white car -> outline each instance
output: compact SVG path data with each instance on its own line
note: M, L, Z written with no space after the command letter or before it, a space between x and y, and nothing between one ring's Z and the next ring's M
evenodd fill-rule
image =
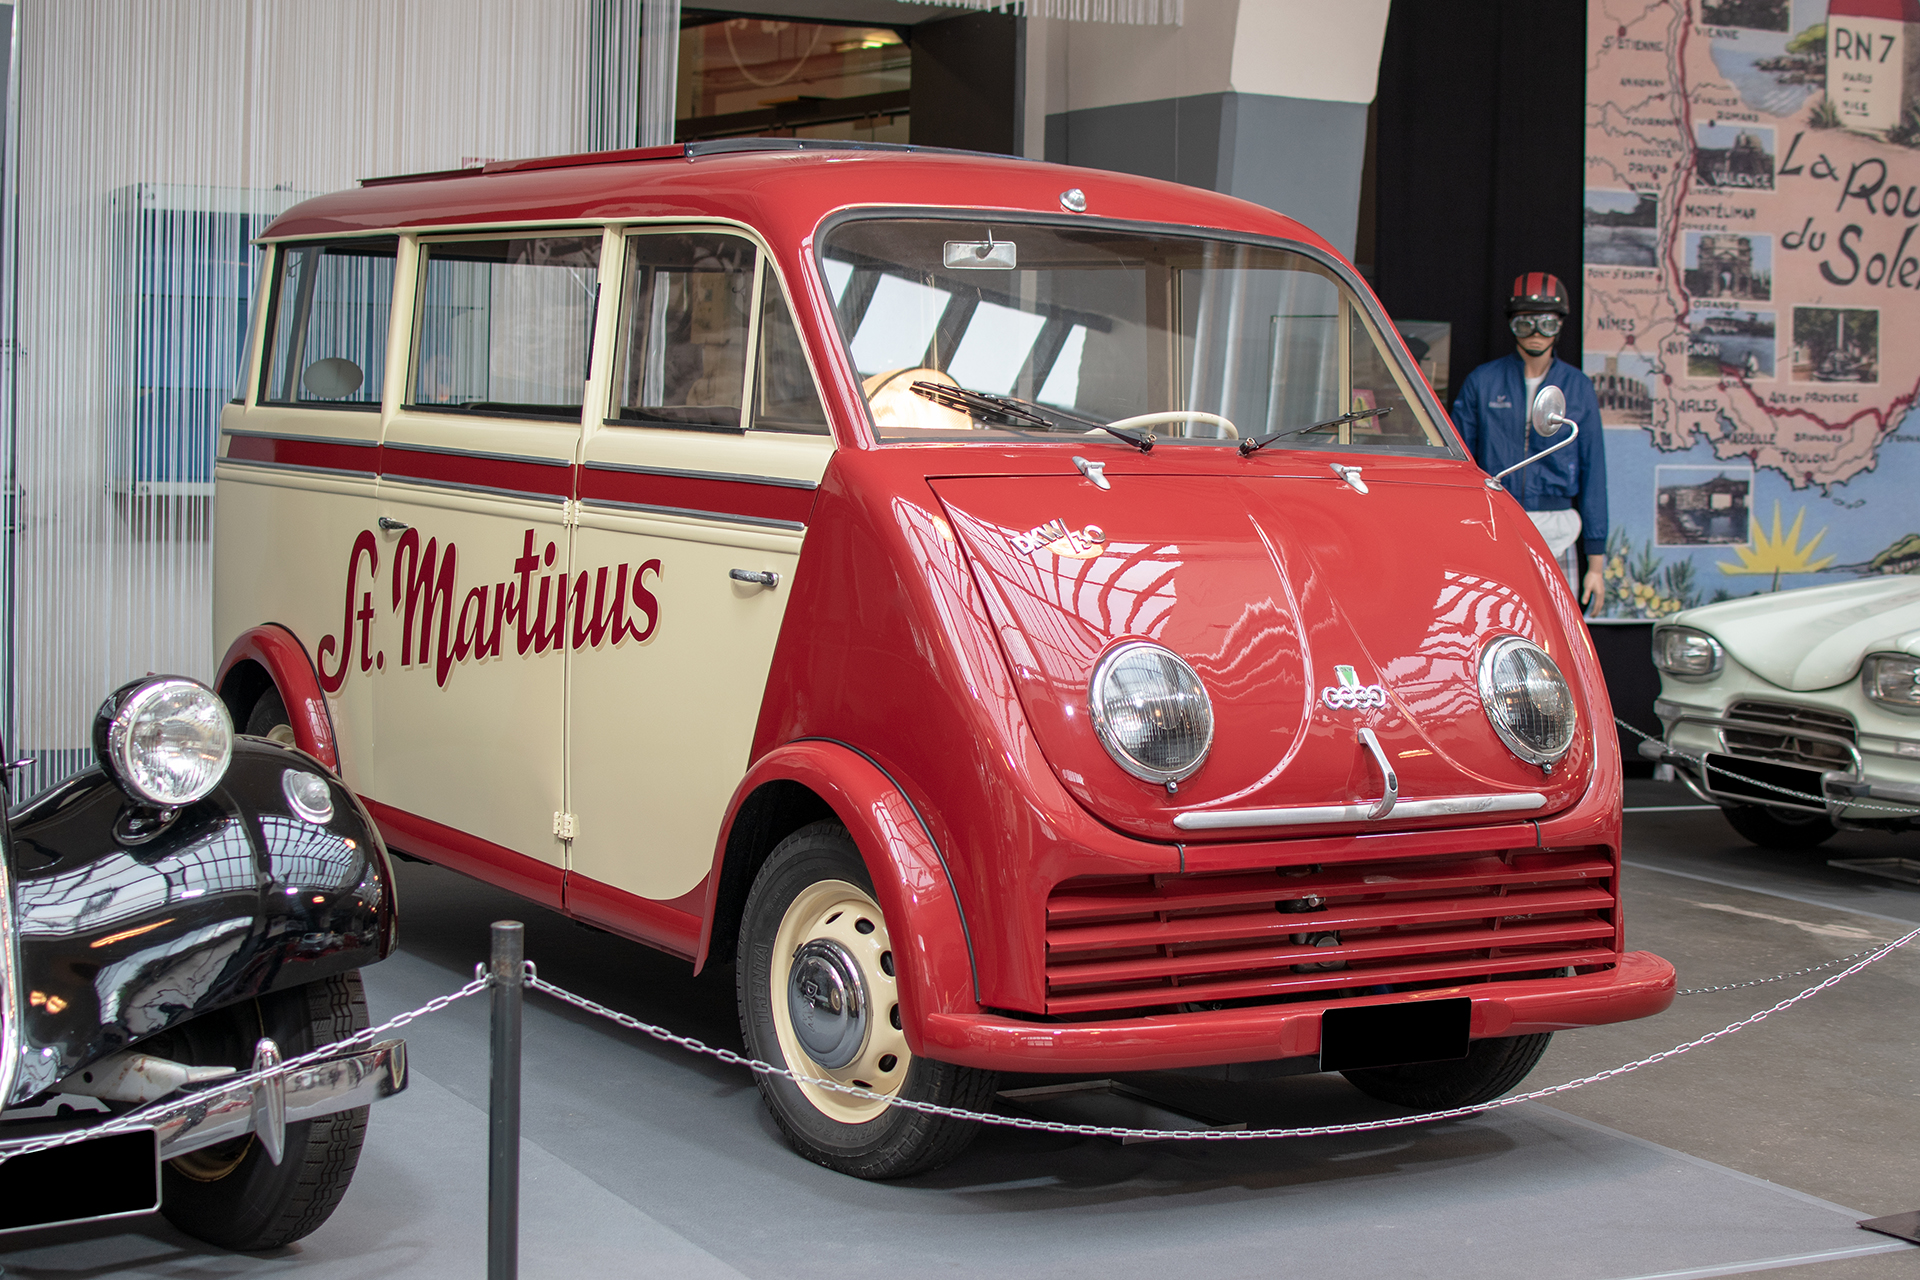
M1654 630L1653 659L1662 676L1662 697L1655 703L1665 743L1642 742L1641 755L1671 765L1698 796L1721 807L1732 827L1758 845L1780 848L1812 848L1843 828L1920 829L1920 579L1902 575L1748 597L1682 611Z

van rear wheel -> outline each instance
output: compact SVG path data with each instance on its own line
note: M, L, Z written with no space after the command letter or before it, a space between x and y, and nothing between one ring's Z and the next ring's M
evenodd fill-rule
M990 1105L998 1074L936 1061L912 1053L901 1030L895 950L864 863L844 826L827 820L803 828L781 841L757 875L746 905L737 953L736 984L743 1035L749 1055L800 1075L868 1090L879 1098L848 1094L820 1084L760 1073L757 1084L774 1119L797 1152L829 1168L867 1179L899 1178L948 1163L974 1139L977 1124L890 1106L884 1098L896 1097L972 1111Z

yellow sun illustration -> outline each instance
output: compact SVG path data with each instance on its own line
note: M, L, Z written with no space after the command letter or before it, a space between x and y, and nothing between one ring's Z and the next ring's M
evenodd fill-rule
M1784 536L1782 531L1780 505L1775 501L1770 535L1750 516L1751 548L1735 546L1733 550L1741 562L1737 565L1719 561L1719 567L1729 575L1772 574L1776 590L1781 574L1816 572L1830 565L1836 557L1830 554L1816 561L1811 558L1828 530L1823 526L1803 548L1800 543L1806 508L1801 508Z

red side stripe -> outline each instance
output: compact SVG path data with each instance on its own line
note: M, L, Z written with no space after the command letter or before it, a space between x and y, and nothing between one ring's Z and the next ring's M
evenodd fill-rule
M469 456L392 447L383 449L381 468L383 476L455 484L477 488L507 490L568 498L573 496L573 467L541 464L488 457Z
M236 435L229 438L227 458L301 467L325 468L333 470L375 473L379 468L379 448L374 445L349 444L253 436Z
M814 490L753 481L631 472L588 466L582 476L580 497L585 501L603 500L699 512L723 518L731 516L806 523L814 500Z

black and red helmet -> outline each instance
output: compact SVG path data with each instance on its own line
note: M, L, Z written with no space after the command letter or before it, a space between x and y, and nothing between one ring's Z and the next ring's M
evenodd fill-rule
M1508 316L1531 312L1551 312L1566 316L1571 307L1564 286L1557 276L1542 272L1527 272L1515 278L1506 308Z

